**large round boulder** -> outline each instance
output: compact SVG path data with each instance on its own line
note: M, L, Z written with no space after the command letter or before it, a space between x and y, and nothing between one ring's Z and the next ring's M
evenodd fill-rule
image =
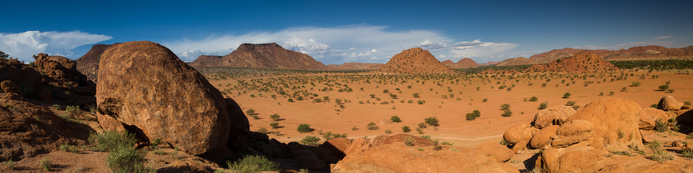
M680 110L684 105L684 104L676 100L673 96L669 95L666 96L661 98L659 104L658 102L657 108L660 109L667 111L671 111Z
M670 114L662 110L649 107L643 109L639 121L639 128L645 130L654 130L656 125L656 121L659 120L665 122L670 118Z
M498 142L490 141L491 142L486 142L481 144L474 148L478 151L480 151L485 154L491 159L497 161L504 162L509 160L513 155L513 151L506 146L502 145L501 146Z
M518 143L522 141L529 141L538 130L530 125L531 124L518 124L508 129L504 134L504 140L510 143L514 144Z
M629 99L613 98L605 98L593 102L587 105L581 110L577 112L568 118L567 121L584 120L594 124L594 144L600 143L608 149L627 150L629 144L633 144L642 147L642 137L639 128L639 123L642 112L642 108L635 102ZM559 129L558 134L560 135L562 129ZM602 146L595 146L595 148L599 148Z
M561 127L557 125L552 125L542 129L534 135L529 144L530 148L539 149L543 148L545 146L550 143L551 139L556 135L556 131Z
M99 121L106 130L115 130L114 124L121 123L126 130L135 134L139 138L146 141L160 140L193 155L199 155L210 154L219 149L223 149L228 141L231 129L246 128L242 126L233 126L232 123L248 123L246 122L230 122L239 118L231 118L227 109L227 105L219 91L210 84L202 75L182 61L167 48L156 43L145 41L134 41L115 45L106 50L102 55L100 60L96 93L96 101L98 105Z

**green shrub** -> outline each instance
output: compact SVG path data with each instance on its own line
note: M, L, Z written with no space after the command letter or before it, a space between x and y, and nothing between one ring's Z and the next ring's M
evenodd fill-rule
M11 160L13 159L9 159L5 164L5 165L8 169L13 170L15 165L14 161Z
M280 118L281 117L277 114L274 114L270 115L270 118L275 121L278 121Z
M406 133L410 132L412 130L407 126L403 126L402 129L403 132Z
M433 150L437 151L442 149L442 147L439 141L439 139L432 140L433 142Z
M420 134L424 134L424 133L423 129L419 128L414 129Z
M126 133L121 133L113 131L106 131L99 134L93 134L95 133L90 134L89 140L90 144L94 145L94 149L97 151L113 151L119 148L126 148L134 146L136 140L134 134Z
M510 105L508 104L503 104L500 106L500 110L508 110L510 107Z
M512 144L503 139L501 139L501 142L500 140L499 144L504 145L506 146Z
M135 173L153 172L155 171L144 166L146 160L143 153L131 147L127 147L123 148L117 149L115 151L111 151L106 157L106 165L115 173Z
M53 167L52 163L50 159L50 158L45 157L43 158L39 161L40 168L41 166L44 171L51 171Z
M571 106L575 105L576 101L568 101L565 106Z
M272 122L274 123L270 123L270 126L274 129L278 129L279 128L279 124L276 122Z
M415 140L412 138L408 136L407 138L406 136L404 143L406 144L404 145L410 146L414 146Z
M631 87L637 87L641 85L641 82L639 81L635 81L637 82L632 82Z
M425 123L420 123L419 122L418 127L424 129L422 128L427 128L427 124Z
M659 132L666 132L668 129L668 124L661 119L659 119L655 121L655 130Z
M563 96L562 98L566 99L569 98L572 94L568 92L566 92Z
M541 110L543 110L547 108L548 102L549 101L544 101L546 102L542 102L540 105L538 109Z
M504 117L508 117L512 116L512 111L510 110L505 110L502 115Z
M669 87L668 85L667 85L661 85L658 87L660 91L665 91L670 88Z
M390 118L391 121L396 123L401 122L401 121L400 117L399 117L395 115L396 116L391 116L391 120Z
M260 127L256 132L264 134L267 134L269 132L266 128L262 127Z
M687 148L683 149L681 155L682 153L682 156L686 158L693 159L693 148Z
M418 93L414 93L413 96L413 98L420 98L420 94Z
M534 96L532 96L529 100L529 101L534 102L534 101L538 101L538 98Z
M297 129L299 132L304 133L311 132L315 129L309 128L311 127L307 124L300 124Z
M63 151L67 152L80 153L80 152L77 147L78 146L75 146L67 144L61 144L60 146L60 150Z
M319 141L320 141L320 138L315 136L307 136L303 138L300 142L302 144L310 146L317 146Z
M81 113L81 108L80 110L79 106L75 105L73 106L66 106L66 111L72 115L72 116L79 115L77 114Z
M250 109L246 111L246 114L249 115L255 115L256 113L254 109Z
M279 164L273 162L262 156L248 155L244 157L239 161L235 162L226 161L230 170L233 170L234 172L247 173L253 173L265 171L280 171Z
M479 117L480 117L480 111L478 110L474 110L473 112L469 113L466 114L466 120L474 120Z
M388 130L383 131L387 134L391 134L392 132L392 131L388 129Z
M429 118L425 118L425 123L432 126L439 126L439 122L437 118L435 117L427 117Z
M373 122L370 122L367 126L367 129L370 130L376 130L380 128Z

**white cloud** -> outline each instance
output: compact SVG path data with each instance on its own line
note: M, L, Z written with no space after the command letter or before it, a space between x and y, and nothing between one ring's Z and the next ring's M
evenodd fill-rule
M111 39L112 36L85 33L80 31L62 32L51 31L47 32L35 31L27 31L22 33L0 33L0 50L15 58L28 62L33 61L32 55L35 55L39 53L47 53L53 55L73 56L72 50L80 46L97 43L103 41Z
M483 42L479 39L471 41L463 41L449 44L428 40L420 43L419 47L426 49L428 48L431 52L436 52L441 60L446 59L450 59L453 61L457 61L463 58L472 58L483 61L496 60L494 59L510 58L515 57L518 53L509 52L507 51L516 48L519 44L509 43L505 43Z
M660 36L658 37L652 38L653 40L662 39L667 39L673 37L671 36Z

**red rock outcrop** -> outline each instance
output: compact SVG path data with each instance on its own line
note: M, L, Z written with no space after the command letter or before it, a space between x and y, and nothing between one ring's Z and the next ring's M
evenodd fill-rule
M99 68L96 101L98 108L99 123L107 130L117 130L120 122L120 129L126 129L145 141L150 141L161 138L161 142L170 144L190 154L197 155L214 154L220 150L224 150L227 143L234 143L238 136L230 136L230 134L242 134L242 132L231 132L247 127L248 121L241 122L245 117L237 117L240 110L228 110L230 107L217 89L212 86L202 75L179 59L169 49L156 43L145 41L138 41L118 44L111 47L103 53L99 64Z
M573 56L566 58L555 60L548 64L541 64L533 65L529 68L524 71L528 72L585 72L600 71L615 70L619 69L612 64L600 58L597 54L587 51L578 53Z
M36 69L45 76L44 82L51 86L69 90L80 95L93 96L95 93L95 84L87 79L87 77L78 71L76 65L76 61L60 56L50 56L41 52L35 58Z
M75 145L84 144L89 131L84 129L81 124L68 122L61 119L52 112L44 107L27 102L19 100L0 99L0 130L0 161L5 161L11 159L15 161L55 150L62 144L68 144Z
M479 66L475 61L469 58L464 58L455 63L454 63L450 60L446 60L442 62L441 63L450 68L457 69L470 68L474 68Z
M198 60L191 62L191 66L195 64L196 68L203 67L228 67L251 68L287 69L308 70L328 70L327 66L317 61L308 55L294 51L285 49L281 46L275 43L257 44L243 43L235 50L229 54L217 59L213 56L205 56Z
M672 59L689 60L693 59L693 50L691 46L683 48L667 48L660 46L638 46L636 47L632 47L628 49L614 50L606 50L574 49L572 48L556 49L546 52L534 55L529 58L520 57L503 60L496 65L501 66L531 65L548 63L556 60L572 56L580 52L587 51L594 53L601 57L605 60L610 61L644 60L661 60Z
M81 72L83 74L87 76L87 79L96 82L97 80L98 73L99 63L101 56L105 50L111 46L113 45L101 44L96 44L92 46L92 47L86 54L76 60L77 64L77 70Z
M424 74L448 74L455 73L455 71L450 69L441 63L428 51L421 48L412 48L403 51L400 53L393 56L379 71L383 72L392 73Z

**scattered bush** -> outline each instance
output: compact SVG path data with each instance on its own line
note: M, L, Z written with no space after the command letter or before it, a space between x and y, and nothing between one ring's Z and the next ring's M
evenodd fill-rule
M280 118L281 117L277 114L274 114L270 115L270 118L275 121L278 121Z
M146 160L143 153L131 147L124 147L126 148L121 148L111 152L106 157L106 165L115 173L136 173L153 172L155 171L144 166Z
M655 121L655 130L659 132L666 132L668 130L668 126L666 122L665 122L661 119L659 119Z
M402 129L403 132L406 133L410 132L412 130L407 126L403 126Z
M576 102L574 101L569 101L564 105L567 106L571 106L575 105Z
M260 127L256 132L264 134L268 134L269 132L266 128L262 127Z
M641 85L641 82L639 81L635 81L637 82L632 82L631 87L637 87Z
M670 88L669 87L668 85L667 85L661 85L658 87L660 91L665 91Z
M276 122L272 122L274 123L270 123L270 126L274 129L278 129L279 128L279 124Z
M318 145L318 141L320 141L320 138L315 136L307 136L303 138L300 142L302 144L310 146L316 146Z
M297 129L300 133L304 133L311 132L315 129L313 129L307 124L300 124Z
M277 172L280 171L279 164L273 162L269 160L263 156L252 155L248 155L244 157L239 161L235 162L226 161L230 170L237 172L244 173L252 173L266 171L273 171Z
M533 96L528 100L531 102L539 101L538 100L538 98L534 96Z
M668 154L663 150L661 148L661 142L655 140L655 141L652 142L648 144L648 146L652 151L652 155L648 156L647 158L654 161L658 161L658 162L662 163L668 159L669 160L673 160L673 156L672 156Z
M246 114L249 115L255 115L256 113L254 109L250 109L246 111Z
M388 129L388 130L383 131L387 134L391 134L392 132L392 131Z
M500 110L508 110L510 107L510 105L508 104L503 104L500 106Z
M136 140L134 134L126 133L121 133L113 131L106 131L99 134L93 134L95 133L90 134L89 140L90 144L94 145L94 149L97 151L109 151L113 152L119 148L126 148L134 146Z
M390 120L393 122L397 123L401 122L401 121L400 117L399 117L395 115L396 116L391 116Z
M429 118L425 118L425 123L432 126L439 126L439 122L437 118L435 117L427 117Z
M562 98L566 99L569 98L572 94L568 92L566 92L563 96Z
M425 123L419 123L418 126L418 128L423 128L421 129L426 128L427 128L427 124Z
M410 146L414 146L415 141L414 140L414 139L408 136L407 138L406 136L404 143L406 144L404 145Z
M54 168L53 167L52 163L50 159L51 158L46 157L42 158L39 162L40 167L41 166L44 171L50 171Z
M466 120L474 120L479 117L480 117L480 111L478 110L473 110L473 112L469 113L466 114Z
M370 122L367 126L367 129L370 130L376 130L380 128L373 122Z
M5 164L5 165L8 169L13 170L15 165L14 161L11 160L13 159L9 159Z
M512 111L510 110L505 110L502 115L504 117L508 117L512 116Z
M683 152L681 153L683 157L691 159L693 159L693 148L685 148L681 151Z
M538 109L541 110L543 110L547 108L548 102L549 101L544 101L546 102L542 102L540 105Z
M79 115L81 112L81 108L80 110L79 106L75 105L73 106L66 106L66 111L73 116Z

